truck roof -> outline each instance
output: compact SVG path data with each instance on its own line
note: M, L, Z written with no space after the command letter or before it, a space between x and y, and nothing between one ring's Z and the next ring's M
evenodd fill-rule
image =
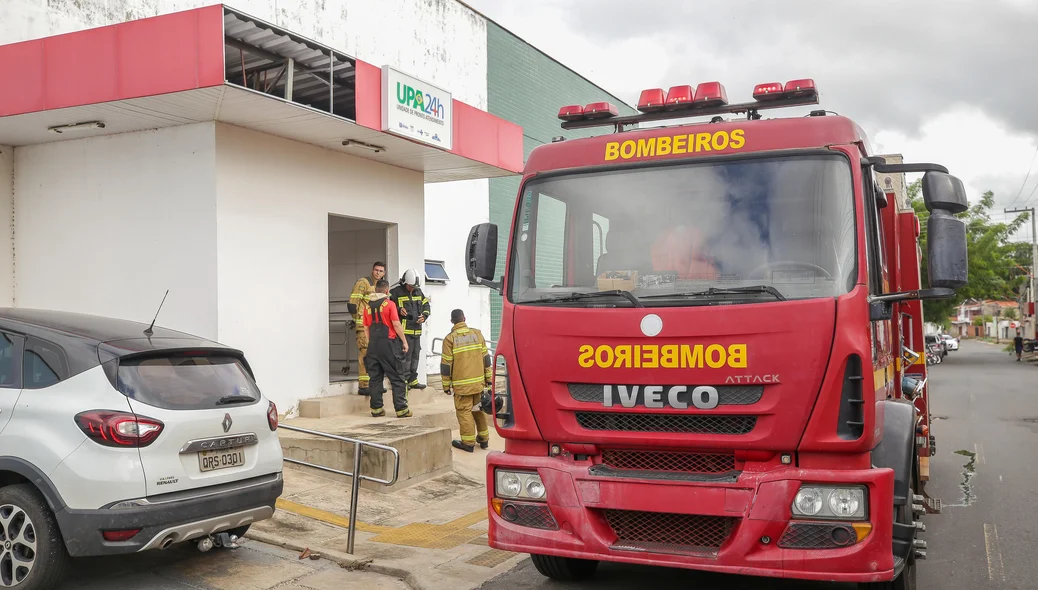
M727 121L720 123L702 123L638 129L540 145L531 152L524 171L525 175L559 170L655 161L670 161L702 156L739 154L766 151L819 148L835 145L859 144L866 152L871 152L871 147L863 130L851 119L841 116L809 116L790 118Z

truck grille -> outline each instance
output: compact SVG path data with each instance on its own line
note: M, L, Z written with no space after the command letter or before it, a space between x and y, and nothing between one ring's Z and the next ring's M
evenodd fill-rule
M616 510L604 510L604 516L608 524L618 538L612 547L616 549L668 553L704 553L714 555L730 535L737 519L726 517Z
M728 454L709 454L670 452L615 450L607 449L602 452L602 463L616 469L629 470L700 473L723 473L735 470L735 462L734 455Z
M749 386L738 385L734 386L716 386L718 394L718 405L748 405L756 403L762 398L764 389L763 385ZM602 404L604 400L603 384L572 383L567 386L571 397L576 401ZM692 391L695 386L689 386L687 390Z
M584 429L603 431L660 432L740 435L749 433L755 426L756 416L718 415L683 415L583 412L576 412L577 423Z

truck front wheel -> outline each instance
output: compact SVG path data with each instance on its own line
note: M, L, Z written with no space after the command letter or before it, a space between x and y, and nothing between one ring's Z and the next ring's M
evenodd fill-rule
M561 581L577 581L584 580L592 576L597 568L599 561L531 554L531 559L538 572L551 579Z

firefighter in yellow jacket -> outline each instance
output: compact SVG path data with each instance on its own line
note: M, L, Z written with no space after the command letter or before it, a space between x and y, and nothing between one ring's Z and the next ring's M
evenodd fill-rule
M375 293L375 286L379 280L384 278L386 270L385 263L378 261L372 266L372 273L370 277L361 277L353 287L348 305L349 312L353 315L355 323L356 341L358 349L359 387L358 394L363 395L370 395L369 389L370 379L365 366L365 358L368 346L368 342L363 323L363 310L367 308L371 295ZM383 384L378 382L377 387L382 388Z
M472 453L477 442L483 450L488 448L489 432L486 415L480 408L480 400L483 390L493 382L493 371L491 358L482 333L477 329L467 327L463 310L455 309L451 314L453 328L443 341L441 363L441 379L444 392L454 395L456 412L460 424L461 440L452 440L452 447Z

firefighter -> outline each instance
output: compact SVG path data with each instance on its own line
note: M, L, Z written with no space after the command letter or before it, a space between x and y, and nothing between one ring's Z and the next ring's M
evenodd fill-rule
M358 351L359 395L370 395L369 385L370 381L366 368L365 361L366 352L368 348L368 341L363 323L363 315L370 297L375 291L375 284L385 276L385 263L378 261L373 264L371 276L362 277L354 284L349 301L347 305L348 310L353 316L355 322L356 340ZM378 389L384 391L381 381L376 384Z
M399 283L390 293L390 297L398 308L405 336L408 343L409 351L404 363L405 378L408 388L422 390L426 388L425 384L419 383L418 376L418 369L420 360L421 340L423 325L431 314L430 301L421 289L417 272L413 269L408 269L401 278Z
M365 359L367 371L375 387L370 390L370 408L372 416L380 417L386 414L383 404L383 379L388 378L391 385L394 406L398 419L413 416L407 405L407 392L401 371L404 358L408 350L408 345L404 337L396 305L388 298L389 283L381 278L375 285L375 293L371 294L363 312L363 322L365 337L368 342L368 350Z
M452 440L452 447L472 453L477 442L483 450L489 447L489 433L486 415L481 409L480 400L482 393L492 382L493 374L490 355L481 332L466 325L463 310L455 309L451 314L453 328L443 341L441 363L441 378L444 392L454 396L456 412L459 422L461 440Z

